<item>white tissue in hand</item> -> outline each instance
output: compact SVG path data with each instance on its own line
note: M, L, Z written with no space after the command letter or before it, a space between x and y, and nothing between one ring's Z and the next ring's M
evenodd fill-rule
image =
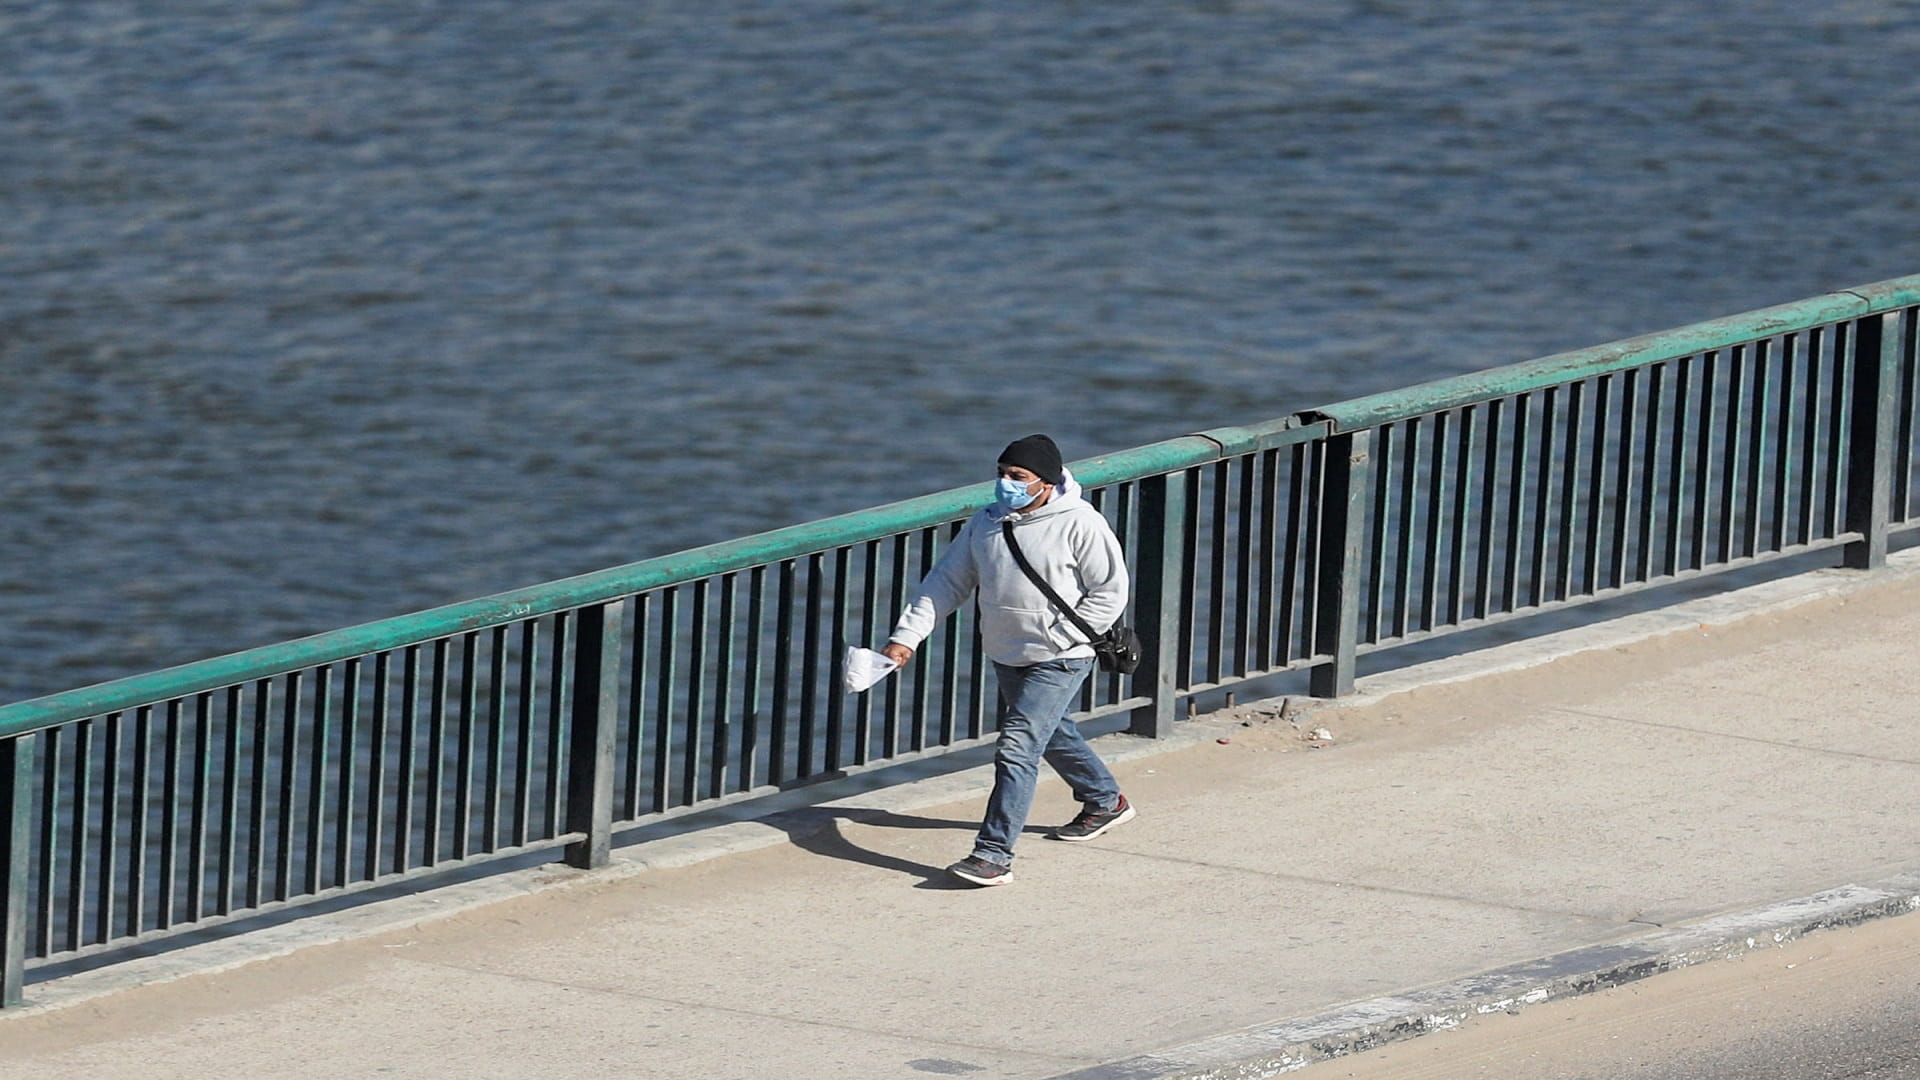
M867 689L900 666L895 661L880 652L860 647L848 646L846 653L844 671L844 682L847 693L857 693Z

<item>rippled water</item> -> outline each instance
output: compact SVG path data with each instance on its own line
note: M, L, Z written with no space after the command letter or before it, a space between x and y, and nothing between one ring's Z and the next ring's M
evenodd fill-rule
M0 0L0 702L503 589L974 480L1007 438L1046 428L1080 456L1920 270L1920 2L1455 3L757 3Z

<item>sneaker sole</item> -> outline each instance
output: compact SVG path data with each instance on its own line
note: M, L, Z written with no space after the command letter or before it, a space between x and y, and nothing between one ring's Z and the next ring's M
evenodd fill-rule
M1135 815L1135 808L1130 804L1122 813L1096 830L1080 836L1070 836L1057 832L1053 834L1052 839L1068 842L1084 842L1096 839L1112 829L1133 819Z
M976 876L967 872L950 868L948 872L955 877L975 885L985 887L992 887L1010 884L1013 876L1011 871L1001 875L989 878Z

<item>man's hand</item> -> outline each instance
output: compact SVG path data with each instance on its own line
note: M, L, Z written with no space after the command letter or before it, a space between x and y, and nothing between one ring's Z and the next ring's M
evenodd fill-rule
M879 651L893 661L902 668L906 666L914 654L914 650L897 643L888 643Z

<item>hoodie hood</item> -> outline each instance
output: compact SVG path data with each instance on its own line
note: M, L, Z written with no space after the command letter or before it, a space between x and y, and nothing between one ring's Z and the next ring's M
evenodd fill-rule
M991 523L998 524L1004 520L1011 520L1016 524L1070 510L1080 503L1081 488L1069 470L1063 467L1061 482L1045 505L1036 510L1026 511L1009 510L997 501L991 503L984 509Z

